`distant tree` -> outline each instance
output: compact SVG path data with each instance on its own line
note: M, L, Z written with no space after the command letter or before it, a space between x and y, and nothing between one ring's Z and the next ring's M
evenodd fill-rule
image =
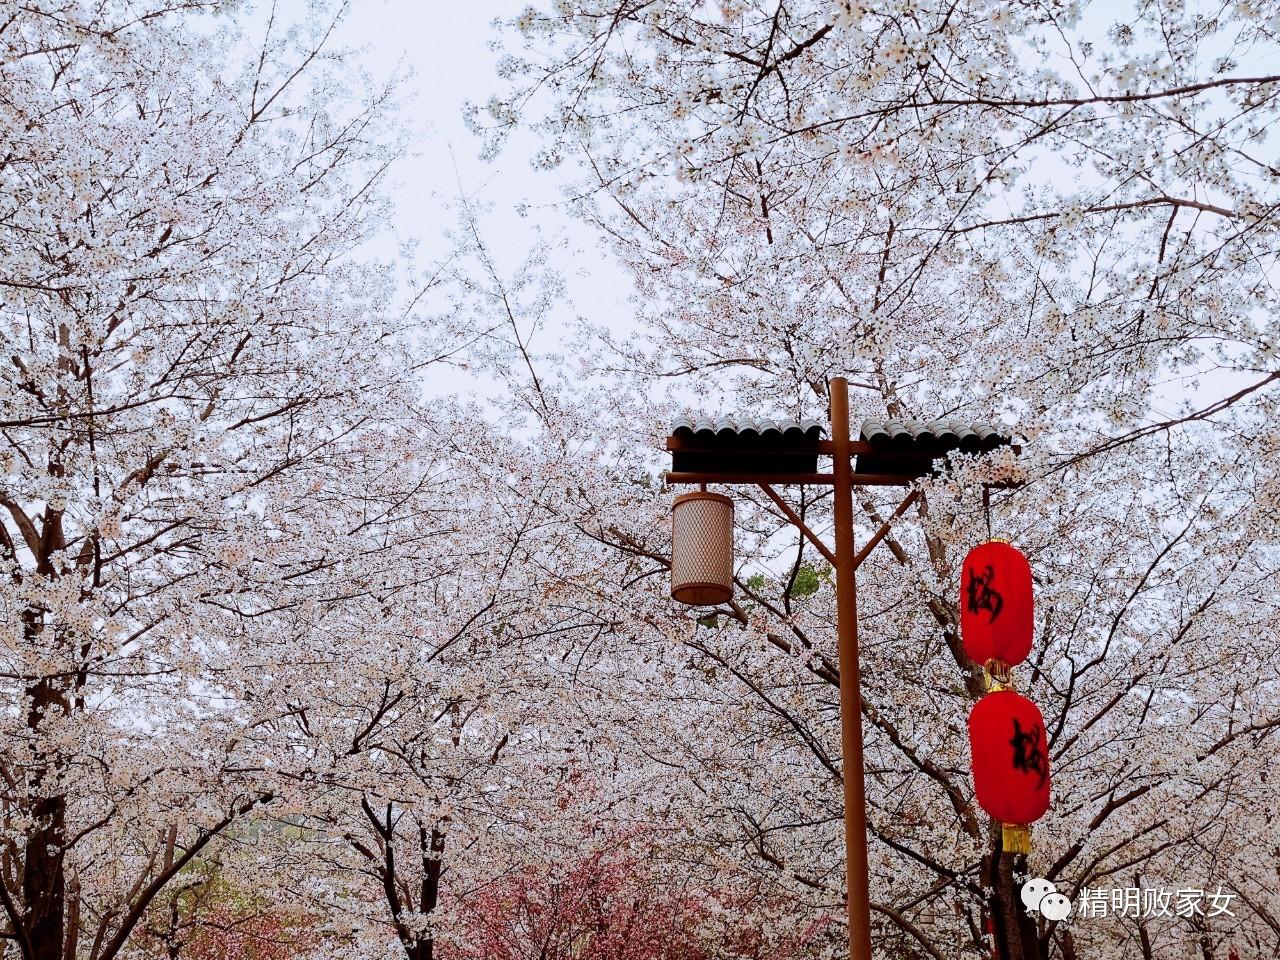
M308 956L321 939L321 922L278 901L270 888L247 891L230 886L221 874L221 864L203 863L186 871L161 894L149 912L138 940L141 955L173 960L291 960Z
M452 955L462 958L509 960L707 960L742 958L781 960L806 956L816 928L781 935L769 928L771 904L749 891L705 888L654 860L644 843L624 843L593 851L563 865L541 864L526 866L490 883L464 898L456 909L451 936L459 944Z

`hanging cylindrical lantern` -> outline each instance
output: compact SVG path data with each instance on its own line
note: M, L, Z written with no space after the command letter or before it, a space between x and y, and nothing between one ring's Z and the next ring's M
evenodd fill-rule
M733 595L733 501L726 496L700 491L677 496L673 503L671 596L679 602L691 605L709 606L727 602Z
M1001 690L985 695L972 709L968 723L976 797L982 809L1002 824L1004 851L1030 853L1030 825L1046 812L1050 803L1050 781L1047 737L1041 712L1030 700L1010 690Z
M1033 631L1032 577L1029 564L1021 552L1006 541L991 540L976 547L967 554L962 566L960 606L962 638L965 652L975 662L983 666L994 660L1006 666L1014 666L1026 659L1031 647Z

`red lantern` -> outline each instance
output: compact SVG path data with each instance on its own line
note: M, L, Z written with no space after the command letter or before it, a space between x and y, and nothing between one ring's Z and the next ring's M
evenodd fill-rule
M992 540L975 547L965 558L962 568L960 605L962 638L966 653L975 662L983 666L993 659L1011 667L1025 660L1030 651L1033 632L1032 576L1028 562L1021 552L1007 542Z
M1030 852L1030 825L1046 812L1050 803L1050 783L1047 737L1041 712L1030 700L1010 690L999 690L984 696L972 709L968 722L976 796L981 808L1003 824L1004 850L1012 852Z

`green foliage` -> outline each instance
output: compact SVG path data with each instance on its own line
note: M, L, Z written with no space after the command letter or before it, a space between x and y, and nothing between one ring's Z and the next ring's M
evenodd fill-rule
M804 562L798 569L786 592L788 598L794 600L807 598L818 592L824 582L831 582L832 571L829 565L823 564L819 566ZM761 573L756 573L747 578L745 582L746 587L754 593L759 593L769 587L771 578ZM707 617L698 621L706 626L716 626L715 617Z
M830 579L831 572L829 567L825 566L820 569L810 564L806 563L799 566L788 593L789 597L793 599L801 599L809 597L818 591L823 582Z

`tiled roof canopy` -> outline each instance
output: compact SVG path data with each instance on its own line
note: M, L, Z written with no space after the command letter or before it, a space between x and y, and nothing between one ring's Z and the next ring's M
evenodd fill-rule
M856 458L855 473L899 473L923 476L930 472L932 460L957 450L966 453L985 453L1012 443L1012 438L997 425L944 420L927 422L916 420L889 421L867 420L862 424L861 439L873 446L874 452L861 454Z
M917 450L921 452L939 450L946 452L957 449L967 452L986 452L1011 442L1011 437L1001 434L998 426L990 424L973 424L956 421L887 421L865 420L862 426L862 439L875 445L894 450Z
M731 471L768 468L769 472L807 474L817 471L818 444L825 431L824 424L814 420L799 421L722 417L718 418L678 419L672 425L672 436L678 440L695 441L702 450L696 451L672 451L672 469L678 472Z
M673 472L706 473L765 472L777 474L812 474L818 471L819 448L826 428L821 422L723 417L719 418L677 419L672 425L672 439L696 449L672 449ZM951 452L984 453L1012 443L1012 438L997 425L946 420L932 421L891 421L864 420L859 439L873 450L857 454L853 479L860 474L885 474L903 477L923 477L934 471L934 461Z

